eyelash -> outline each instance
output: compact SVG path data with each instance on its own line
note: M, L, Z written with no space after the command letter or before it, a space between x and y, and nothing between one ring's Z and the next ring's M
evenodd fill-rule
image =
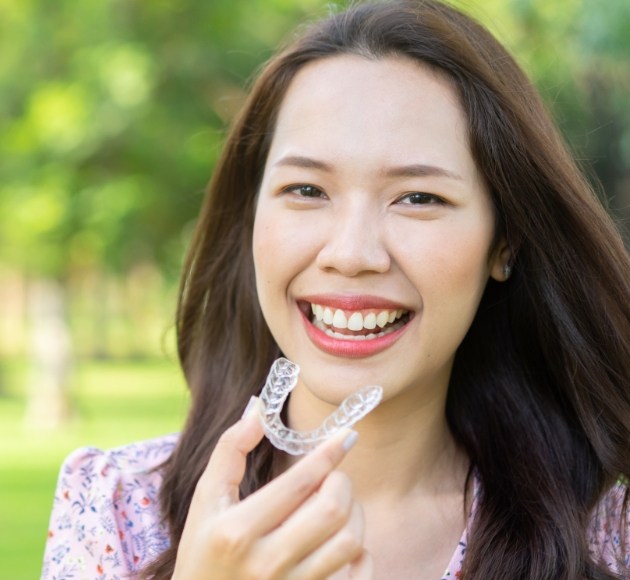
M399 198L396 203L407 205L413 205L417 206L424 205L444 205L445 201L437 195L421 192L410 192ZM294 193L300 197L305 198L324 198L328 196L319 188L313 185L307 184L299 184L286 187L282 192L290 193ZM415 202L411 200L415 198ZM311 193L306 193L307 190Z
M290 193L294 193L300 197L307 198L316 198L325 197L325 193L319 188L315 186L308 184L299 184L286 187L282 192ZM311 194L305 194L303 190L311 190Z
M411 192L401 197L397 202L409 205L442 205L446 202L437 195L421 192ZM419 203L415 203L411 201L405 201L410 200L415 197L418 202Z

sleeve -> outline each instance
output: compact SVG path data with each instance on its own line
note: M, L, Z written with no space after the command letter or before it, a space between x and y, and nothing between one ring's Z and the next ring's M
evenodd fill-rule
M594 560L604 565L611 571L622 577L628 577L630 570L630 520L628 490L626 486L619 483L610 490L599 503L595 510L589 526L589 548Z
M108 454L93 448L84 448L71 453L62 466L56 489L44 557L44 562L41 579L46 580L61 580L98 579L119 580L130 575L133 565L127 540L127 528L134 524L120 505L123 488L119 472Z

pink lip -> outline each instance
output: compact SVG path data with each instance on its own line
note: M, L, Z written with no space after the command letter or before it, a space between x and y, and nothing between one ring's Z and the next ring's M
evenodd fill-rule
M380 297L368 295L358 295L322 294L317 294L313 295L305 296L299 298L298 302L307 302L344 310L357 310L378 309L395 310L400 309L409 310L403 305Z
M403 335L409 324L406 324L401 328L382 337L369 340L358 341L333 338L312 324L308 316L302 309L298 308L303 320L306 332L313 344L322 351L335 356L349 358L365 358L381 352L387 349ZM369 296L359 296L351 297L341 296L319 295L306 297L300 300L347 310L356 310L376 308L395 310L404 306L380 298Z

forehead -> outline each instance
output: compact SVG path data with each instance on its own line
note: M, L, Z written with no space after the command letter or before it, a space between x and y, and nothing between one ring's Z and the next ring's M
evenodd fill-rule
M459 171L475 171L468 143L467 121L452 83L443 75L406 57L389 57L370 59L355 55L340 55L312 62L300 70L290 85L280 108L269 158L287 153L286 149L305 148L316 154L328 154L340 160L359 156L377 158L385 162L419 161L453 165L457 163Z

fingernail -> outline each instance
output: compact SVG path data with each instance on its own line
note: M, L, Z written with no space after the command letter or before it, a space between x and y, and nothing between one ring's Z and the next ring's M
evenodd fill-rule
M358 431L350 430L343 442L343 450L348 451L354 446L358 439Z
M241 419L243 419L249 415L257 406L257 403L258 399L256 396L252 396L249 400L247 405L243 412Z

